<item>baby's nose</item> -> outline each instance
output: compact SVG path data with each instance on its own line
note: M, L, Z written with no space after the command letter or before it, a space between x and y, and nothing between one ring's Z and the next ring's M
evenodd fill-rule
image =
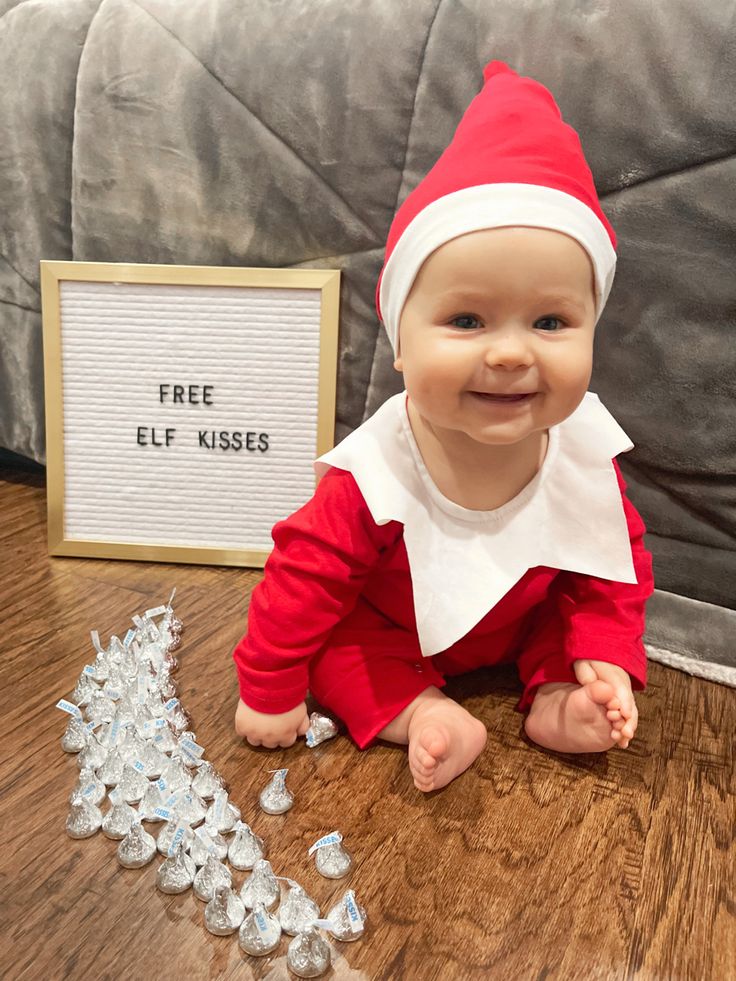
M529 366L533 360L533 355L527 338L520 332L513 330L507 330L490 337L486 347L484 359L486 364L491 367L516 368Z

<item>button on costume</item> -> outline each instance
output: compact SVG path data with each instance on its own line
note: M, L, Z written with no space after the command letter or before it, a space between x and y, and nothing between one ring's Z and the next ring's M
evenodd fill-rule
M545 461L531 482L512 500L492 511L472 511L444 498L427 470L413 435L404 392L388 400L372 417L314 464L319 483L311 501L273 528L274 549L251 599L247 632L234 651L243 702L259 712L282 713L300 704L309 689L321 705L342 719L362 749L426 687L444 687L446 677L487 665L516 662L524 690L517 709L528 710L541 683L576 682L572 662L586 658L617 664L629 673L634 691L646 686L646 659L643 644L645 604L653 589L651 556L643 544L644 524L630 501L615 457L634 448L630 439L595 394L589 391L570 417L550 429ZM470 105L447 151L396 213L376 298L379 313L397 352L401 310L423 261L444 242L473 230L514 225L550 228L575 237L589 253L595 277L596 313L599 318L614 279L615 236L601 210L575 131L563 123L552 96L540 83L519 76L499 61L486 67L484 88Z

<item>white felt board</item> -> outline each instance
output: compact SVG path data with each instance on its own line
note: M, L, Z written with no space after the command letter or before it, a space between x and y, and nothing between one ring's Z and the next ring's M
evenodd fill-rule
M63 407L63 538L73 540L232 550L271 550L271 527L306 502L314 493L320 387L321 289L313 289L60 280L59 291L61 384Z

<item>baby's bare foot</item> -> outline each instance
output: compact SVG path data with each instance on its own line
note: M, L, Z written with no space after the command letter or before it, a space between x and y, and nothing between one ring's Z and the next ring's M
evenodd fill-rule
M525 730L529 738L548 749L568 753L605 751L616 745L628 745L628 739L622 739L622 730L614 726L616 722L624 722L620 718L616 720L609 718L609 714L620 713L620 703L611 684L600 680L596 680L588 684L554 683L540 686L525 724Z
M409 728L408 760L416 788L425 792L442 788L471 765L484 748L487 736L485 726L457 703L444 697L421 704L414 712Z

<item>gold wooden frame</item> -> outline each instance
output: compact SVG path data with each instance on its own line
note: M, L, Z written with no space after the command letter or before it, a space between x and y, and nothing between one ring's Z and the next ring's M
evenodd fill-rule
M321 290L321 313L316 457L334 447L340 270L250 268L59 261L41 261L41 276L47 451L48 554L53 555L263 568L270 552L256 549L203 548L199 546L142 544L64 538L65 491L64 448L64 412L61 341L60 281L74 281L174 285L236 286L269 288L316 289Z

